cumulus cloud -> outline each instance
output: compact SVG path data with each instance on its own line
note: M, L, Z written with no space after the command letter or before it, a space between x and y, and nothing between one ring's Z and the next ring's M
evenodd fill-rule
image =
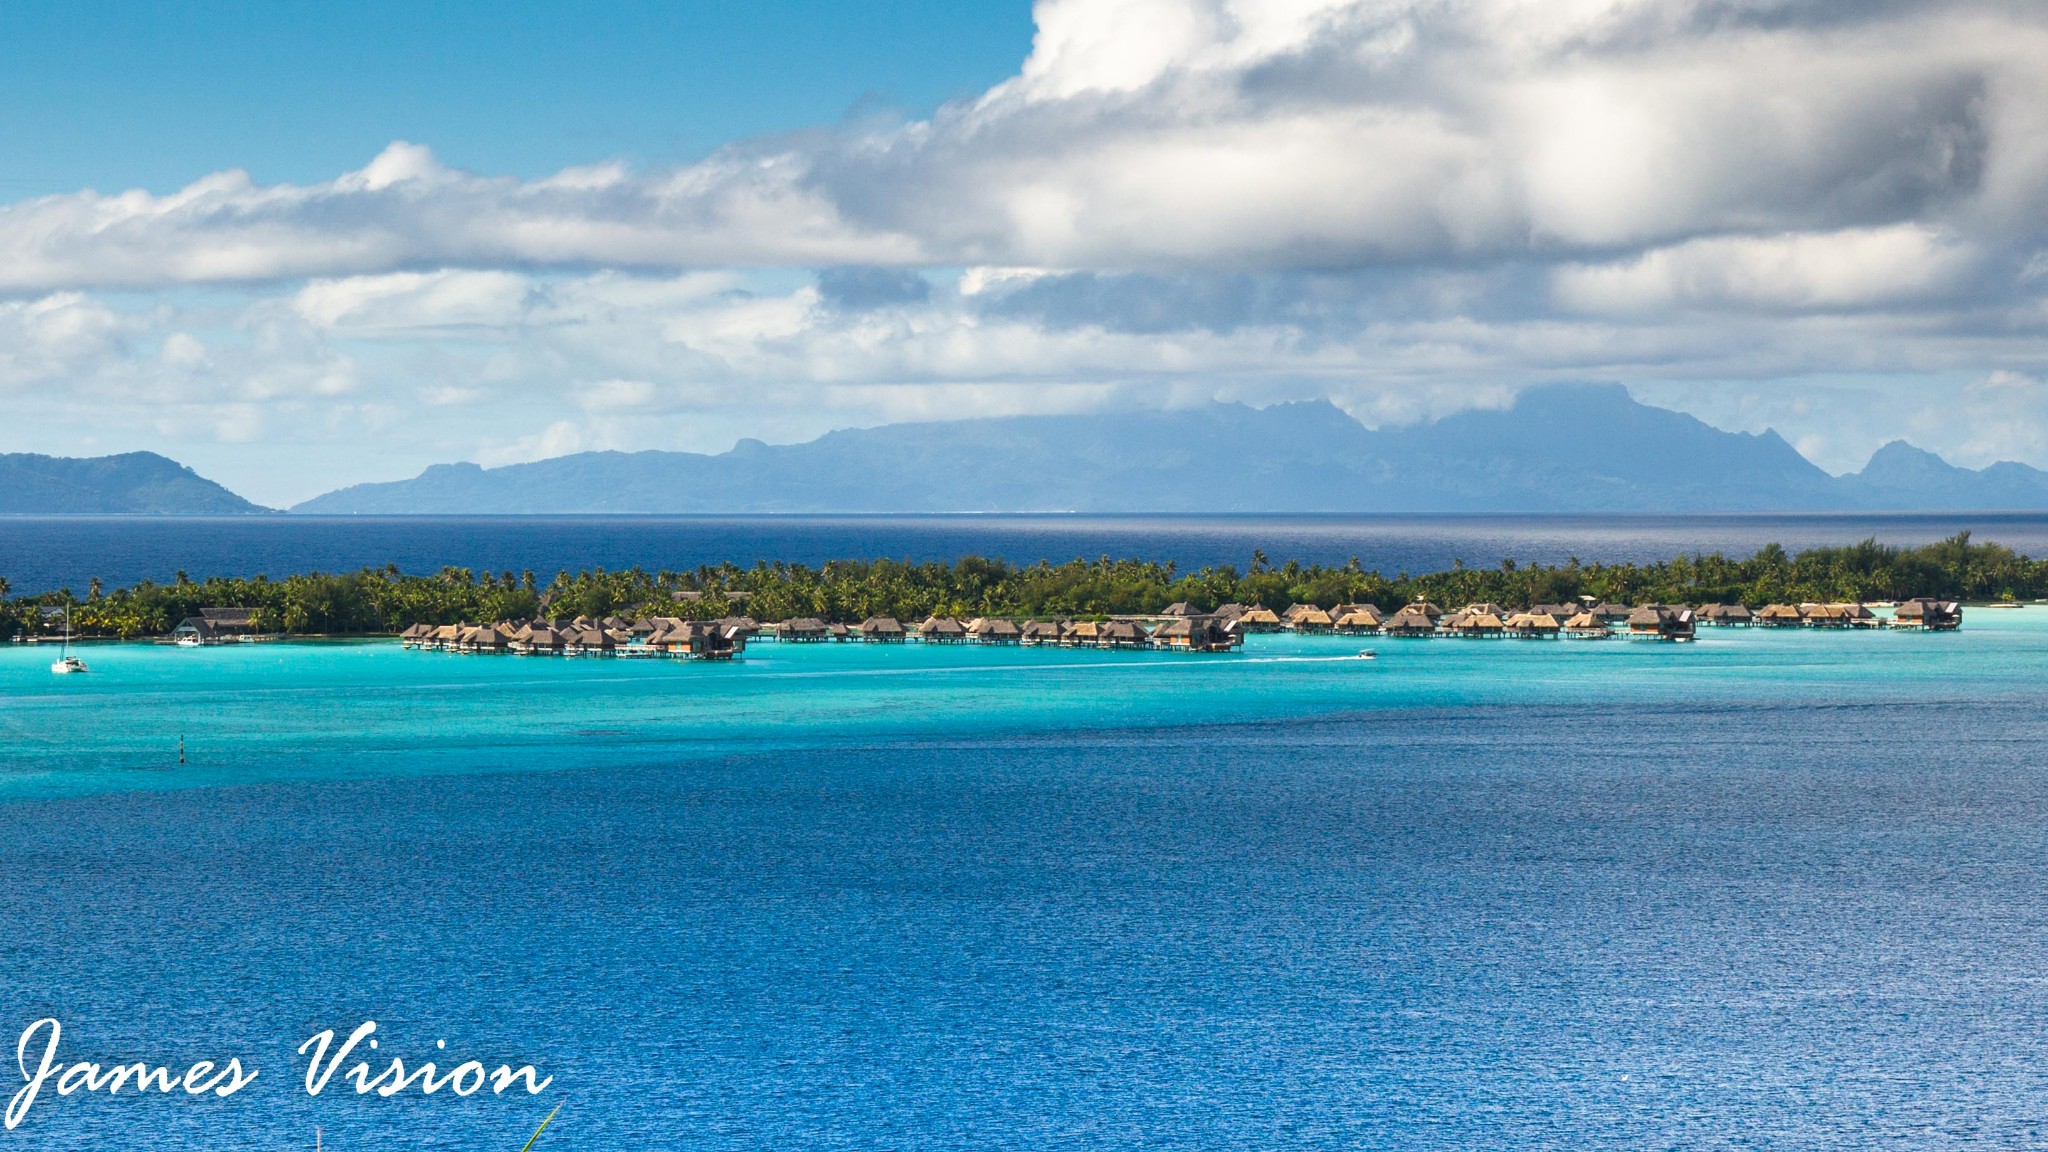
M1910 225L1978 239L2041 233L2048 163L2048 15L2037 6L1970 0L1936 6L1684 0L1044 0L1034 49L1016 78L924 121L739 144L699 164L640 175L611 164L526 182L451 171L420 146L397 142L362 169L314 186L257 186L239 171L212 176L172 195L75 193L0 208L0 289L17 291L352 275L436 267L625 267L1029 265L1092 270L1263 270L1352 268L1399 261L1536 257L1586 260L1715 237L1829 233Z
M229 171L166 195L83 191L0 206L0 386L59 422L81 412L178 437L266 435L322 445L292 482L316 486L463 456L496 462L588 446L720 448L741 434L781 440L881 420L1330 396L1373 424L1509 400L1518 386L1555 379L1617 379L1738 428L1771 422L1839 465L1895 423L1929 446L1972 458L2006 447L2048 465L2048 395L2003 382L2048 379L2048 8L2000 0L1926 4L1816 0L1042 0L1032 50L1012 79L924 119L739 142L701 162L653 172L607 162L528 181L454 170L406 141L323 184L263 185ZM1859 407L1837 397L1966 389L1970 399L1945 411L2000 431L1943 431L1933 402Z

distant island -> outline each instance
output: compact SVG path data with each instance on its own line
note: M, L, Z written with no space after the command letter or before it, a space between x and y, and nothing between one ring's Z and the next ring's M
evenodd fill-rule
M0 454L0 514L244 514L269 512L177 462L149 451L88 458L70 458L33 454Z
M329 515L746 514L889 513L1354 513L1997 511L2048 509L2048 472L2012 462L1965 470L1900 440L1883 446L1857 474L1830 476L1774 432L1732 434L1688 415L1639 403L1620 385L1559 385L1526 389L1509 409L1468 411L1410 427L1371 430L1326 400L1255 407L1221 403L1186 410L960 420L835 431L805 443L777 446L745 439L727 453L591 452L488 469L467 463L433 465L411 480L353 485L300 503L292 513ZM0 455L0 513L246 514L268 511L163 456L142 452L87 459Z
M1395 607L1420 600L1445 605L1568 606L1592 601L1624 605L1748 605L1900 601L1923 596L1953 601L2021 600L2048 595L2048 560L2035 561L1994 543L1974 543L1967 532L1921 548L1896 548L1872 542L1792 553L1772 544L1747 557L1682 556L1654 564L1516 565L1390 575L1360 567L1275 563L1255 552L1247 567L1214 566L1192 571L1137 558L1018 565L969 555L954 562L836 561L816 568L782 563L725 564L683 572L615 571L491 573L451 567L432 574L404 574L391 567L349 573L148 582L124 589L63 590L11 599L0 580L0 637L53 634L69 621L82 634L128 638L164 636L182 623L231 616L244 630L285 635L390 635L412 626L532 619L599 619L623 613L702 621L747 617L750 624L801 619L851 623L882 616L901 621L937 616L1021 619L1091 619L1261 605L1276 612L1298 605Z
M412 480L351 486L296 505L297 514L393 514L1009 512L1347 513L2015 510L2048 508L2048 473L2012 462L1969 471L1900 441L1884 446L1860 473L1836 478L1815 465L1774 432L1731 434L1684 414L1639 403L1620 385L1562 385L1528 389L1507 410L1472 410L1411 427L1372 431L1326 400L1264 407L1218 404L1188 410L959 420L833 432L806 443L778 447L747 439L725 454L592 452L489 469L470 464L435 465Z

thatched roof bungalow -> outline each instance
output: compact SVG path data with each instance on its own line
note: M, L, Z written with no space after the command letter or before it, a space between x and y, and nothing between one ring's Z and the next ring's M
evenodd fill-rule
M1611 624L1627 621L1633 610L1626 606L1611 602L1602 602L1585 610Z
M1696 617L1699 623L1722 627L1751 625L1754 621L1754 614L1743 604L1717 604L1704 605L1699 609Z
M1061 625L1057 622L1045 621L1028 621L1021 625L1019 639L1021 644L1028 646L1054 646L1060 644L1064 633Z
M1960 626L1961 606L1958 602L1922 597L1907 600L1899 604L1892 617L1891 627L1935 631L1956 629Z
M1422 611L1415 605L1409 605L1386 620L1381 630L1384 635L1395 637L1432 637L1436 631L1436 619Z
M967 638L967 628L957 618L933 615L917 625L917 637L925 643L963 643Z
M1017 644L1021 638L1021 631L1016 624L1006 619L998 618L979 617L969 623L967 630L969 637L977 643L990 644Z
M1505 634L1505 625L1501 616L1494 611L1483 611L1475 608L1464 610L1445 621L1440 621L1438 626L1443 627L1447 624L1452 634L1464 638L1496 638Z
M1752 620L1755 625L1770 627L1796 627L1801 625L1804 620L1799 608L1790 605L1773 603L1753 614Z
M1626 621L1630 637L1673 641L1685 641L1694 638L1695 620L1693 610L1685 606L1644 605L1632 611Z
M1510 615L1503 623L1505 632L1511 636L1519 638L1557 638L1561 633L1562 625L1558 618L1551 613L1523 612Z
M814 617L805 617L781 621L775 626L773 634L780 641L805 643L825 641L828 637L828 629L824 621Z
M1152 638L1143 625L1131 620L1119 620L1103 623L1098 629L1096 644L1100 647L1120 649L1141 649L1150 645Z
M1194 616L1171 620L1161 626L1153 635L1153 646L1176 651L1201 652L1226 652L1241 643L1240 637L1227 627L1228 621L1216 616Z
M1578 639L1601 639L1611 637L1613 634L1606 620L1590 611L1583 611L1570 617L1563 622L1562 633L1568 637Z
M1372 605L1347 605L1332 621L1332 632L1348 635L1371 634L1379 631L1386 621L1381 613Z
M1291 619L1287 623L1287 627L1292 631L1303 634L1325 634L1334 631L1335 620L1330 613L1315 605L1307 605L1305 611L1290 610Z
M864 620L858 627L860 639L865 642L876 643L899 643L905 641L907 634L906 630L898 620L892 617L876 616Z
M1282 630L1282 623L1278 615L1259 604L1245 610L1234 619L1239 633L1257 633L1276 632Z

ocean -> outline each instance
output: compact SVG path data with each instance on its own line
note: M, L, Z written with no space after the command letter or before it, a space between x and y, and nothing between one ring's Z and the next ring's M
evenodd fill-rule
M346 571L394 564L415 575L453 566L492 572L533 570L544 582L558 571L601 567L686 571L701 565L775 560L816 565L834 559L952 560L970 552L1023 564L1105 556L1173 561L1186 568L1230 564L1244 570L1256 548L1274 560L1341 565L1353 557L1387 575L1497 565L1502 559L1557 564L1576 556L1587 562L1648 562L1697 551L1746 556L1768 542L1792 549L1853 543L1873 536L1891 545L1925 544L1965 530L2036 556L2048 555L2048 513L1822 515L1222 516L926 515L922 516L578 517L0 517L0 571L18 595L69 587L80 594L95 576L114 588L147 579L169 583L181 569L192 577Z
M90 675L53 678L40 645L0 648L0 1043L43 1016L62 1020L69 1060L246 1060L261 1078L226 1101L45 1094L0 1149L278 1149L446 1148L519 1148L551 1107L563 1108L535 1149L1812 1149L2037 1147L2047 1143L2048 774L2042 771L2048 608L1970 612L1957 634L1708 629L1698 643L1412 641L1260 636L1226 657L958 647L757 644L732 665L415 654L388 642L85 647ZM300 1042L375 1019L386 1055L533 1065L555 1080L541 1096L307 1096Z

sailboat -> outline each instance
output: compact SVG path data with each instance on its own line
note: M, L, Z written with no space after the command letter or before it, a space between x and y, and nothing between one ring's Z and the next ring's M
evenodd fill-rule
M88 671L87 665L80 659L69 654L68 645L71 635L71 620L70 605L66 603L65 630L60 650L60 659L51 665L51 672L58 674L83 673Z

